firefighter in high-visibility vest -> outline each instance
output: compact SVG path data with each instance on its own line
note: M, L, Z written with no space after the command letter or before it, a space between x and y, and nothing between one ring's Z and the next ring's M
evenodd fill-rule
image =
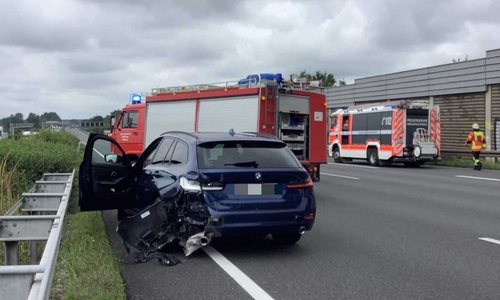
M486 142L485 135L480 129L479 125L475 122L472 126L472 130L469 134L465 143L464 146L471 144L471 148L473 157L474 165L474 170L481 170L482 168L482 164L479 158L482 149L486 149Z

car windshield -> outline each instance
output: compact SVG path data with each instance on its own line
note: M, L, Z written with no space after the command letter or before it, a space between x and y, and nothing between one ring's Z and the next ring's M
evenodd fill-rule
M262 141L218 141L214 142L209 142L198 145L197 152L199 168L203 169L212 168L294 168L302 167L292 152L283 143Z

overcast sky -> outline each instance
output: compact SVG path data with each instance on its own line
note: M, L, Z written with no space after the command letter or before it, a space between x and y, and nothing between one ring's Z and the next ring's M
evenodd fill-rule
M305 69L312 72L318 70L334 73L337 79L345 78L349 84L356 78L449 63L455 58L467 56L471 59L484 58L486 50L500 48L499 34L500 30L500 0L383 0L323 1L319 0L295 1L186 0L182 1L141 1L149 4L139 4L131 0L57 0L53 1L3 0L0 35L0 118L17 112L41 114L46 111L56 111L63 119L92 117L97 114L104 115L127 104L129 95L135 92L147 92L154 87L238 80L252 73L281 72L285 77Z

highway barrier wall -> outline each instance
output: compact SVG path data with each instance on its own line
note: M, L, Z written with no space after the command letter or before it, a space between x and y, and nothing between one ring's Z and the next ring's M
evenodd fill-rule
M325 89L330 114L337 108L344 108L354 105L399 100L411 100L426 101L430 104L440 104L442 123L442 150L447 151L459 151L464 150L463 144L470 130L473 123L478 123L486 134L488 145L487 151L500 151L500 49L486 51L486 58L471 60L387 74L355 79L355 83L342 86Z

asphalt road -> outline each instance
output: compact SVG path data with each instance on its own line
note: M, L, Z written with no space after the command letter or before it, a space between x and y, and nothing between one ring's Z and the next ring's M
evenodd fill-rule
M321 182L315 184L318 209L315 226L311 232L307 232L298 244L288 247L274 245L270 239L232 239L214 240L211 245L272 298L268 299L500 299L500 245L479 238L500 239L500 172L425 166L418 169L408 169L398 166L373 168L365 164L331 164L323 166ZM187 258L177 254L185 262L171 267L163 266L152 260L143 264L136 264L131 257L127 256L115 231L116 216L114 211L106 211L103 215L113 250L122 263L123 273L129 299L254 299L226 271L231 269L226 265L224 269L202 250ZM255 292L255 285L247 289Z
M104 162L104 156L108 154L112 154L111 151L111 142L102 140L99 140L95 142L93 152L92 159L94 162L98 162L100 163ZM69 130L69 131L79 138L82 143L86 143L88 138L88 134L84 132L73 128Z

